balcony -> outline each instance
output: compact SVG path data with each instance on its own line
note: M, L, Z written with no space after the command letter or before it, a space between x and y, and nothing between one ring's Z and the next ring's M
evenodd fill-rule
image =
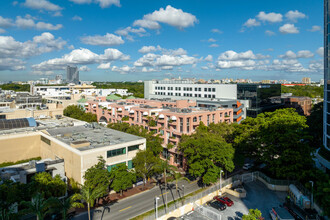
M172 133L177 136L181 136L182 134L183 133L178 130L173 130Z

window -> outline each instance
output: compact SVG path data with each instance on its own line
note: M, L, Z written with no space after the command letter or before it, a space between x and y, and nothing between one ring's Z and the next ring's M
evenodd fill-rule
M183 118L179 118L180 122L180 132L183 132Z
M204 98L207 98L207 94L206 95L205 93Z
M139 149L139 145L135 145L133 146L129 146L128 149L129 153L131 151L138 150Z
M187 133L189 133L190 129L189 131L190 125L190 118L187 118L187 128L186 126L187 130Z
M126 165L126 162L122 162L120 163L107 166L107 170L110 172L112 169L113 168L117 166L117 165L124 164Z
M208 91L211 92L211 88L208 88Z
M194 117L193 120L193 122L197 122L197 117Z
M215 114L213 114L212 117L212 122L215 123Z
M199 121L203 120L202 119L202 116L199 116Z
M207 92L207 88L204 88L204 92Z
M209 126L210 122L210 115L207 115L207 126Z
M45 137L43 136L41 136L41 141L42 141L47 144L50 145L51 145L51 141Z
M129 162L128 160L128 169L130 169L134 168L134 165L131 159Z
M216 91L215 88L212 88L212 92L215 92Z
M107 158L121 155L126 154L126 148L119 148L121 149L110 150L112 151L107 151Z

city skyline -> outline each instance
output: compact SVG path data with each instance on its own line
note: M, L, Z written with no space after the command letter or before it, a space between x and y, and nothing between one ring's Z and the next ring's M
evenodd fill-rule
M251 2L241 1L232 2L220 1L216 2L184 1L160 1L128 2L116 0L72 0L68 1L22 0L2 2L0 13L0 77L2 81L37 79L41 77L53 78L58 74L65 74L66 65L78 65L81 80L108 81L131 81L157 79L176 77L192 77L209 79L230 78L249 78L253 80L272 79L283 79L300 81L304 77L309 77L316 82L323 77L323 40L322 36L323 24L323 5L320 0L318 5L313 1L275 1L271 3L257 0Z

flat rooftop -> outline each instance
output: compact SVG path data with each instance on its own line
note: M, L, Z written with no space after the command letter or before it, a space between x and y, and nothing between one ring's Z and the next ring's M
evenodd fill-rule
M132 141L144 139L143 137L136 136L115 130L103 127L99 125L95 124L87 124L83 126L66 127L49 129L45 130L53 137L60 141L72 146L78 150L83 151L97 148L101 147L110 146Z

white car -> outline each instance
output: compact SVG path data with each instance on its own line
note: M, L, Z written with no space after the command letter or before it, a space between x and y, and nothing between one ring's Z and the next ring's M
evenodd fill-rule
M252 168L253 164L247 163L245 165L244 163L243 169L246 170L250 170L248 169Z

